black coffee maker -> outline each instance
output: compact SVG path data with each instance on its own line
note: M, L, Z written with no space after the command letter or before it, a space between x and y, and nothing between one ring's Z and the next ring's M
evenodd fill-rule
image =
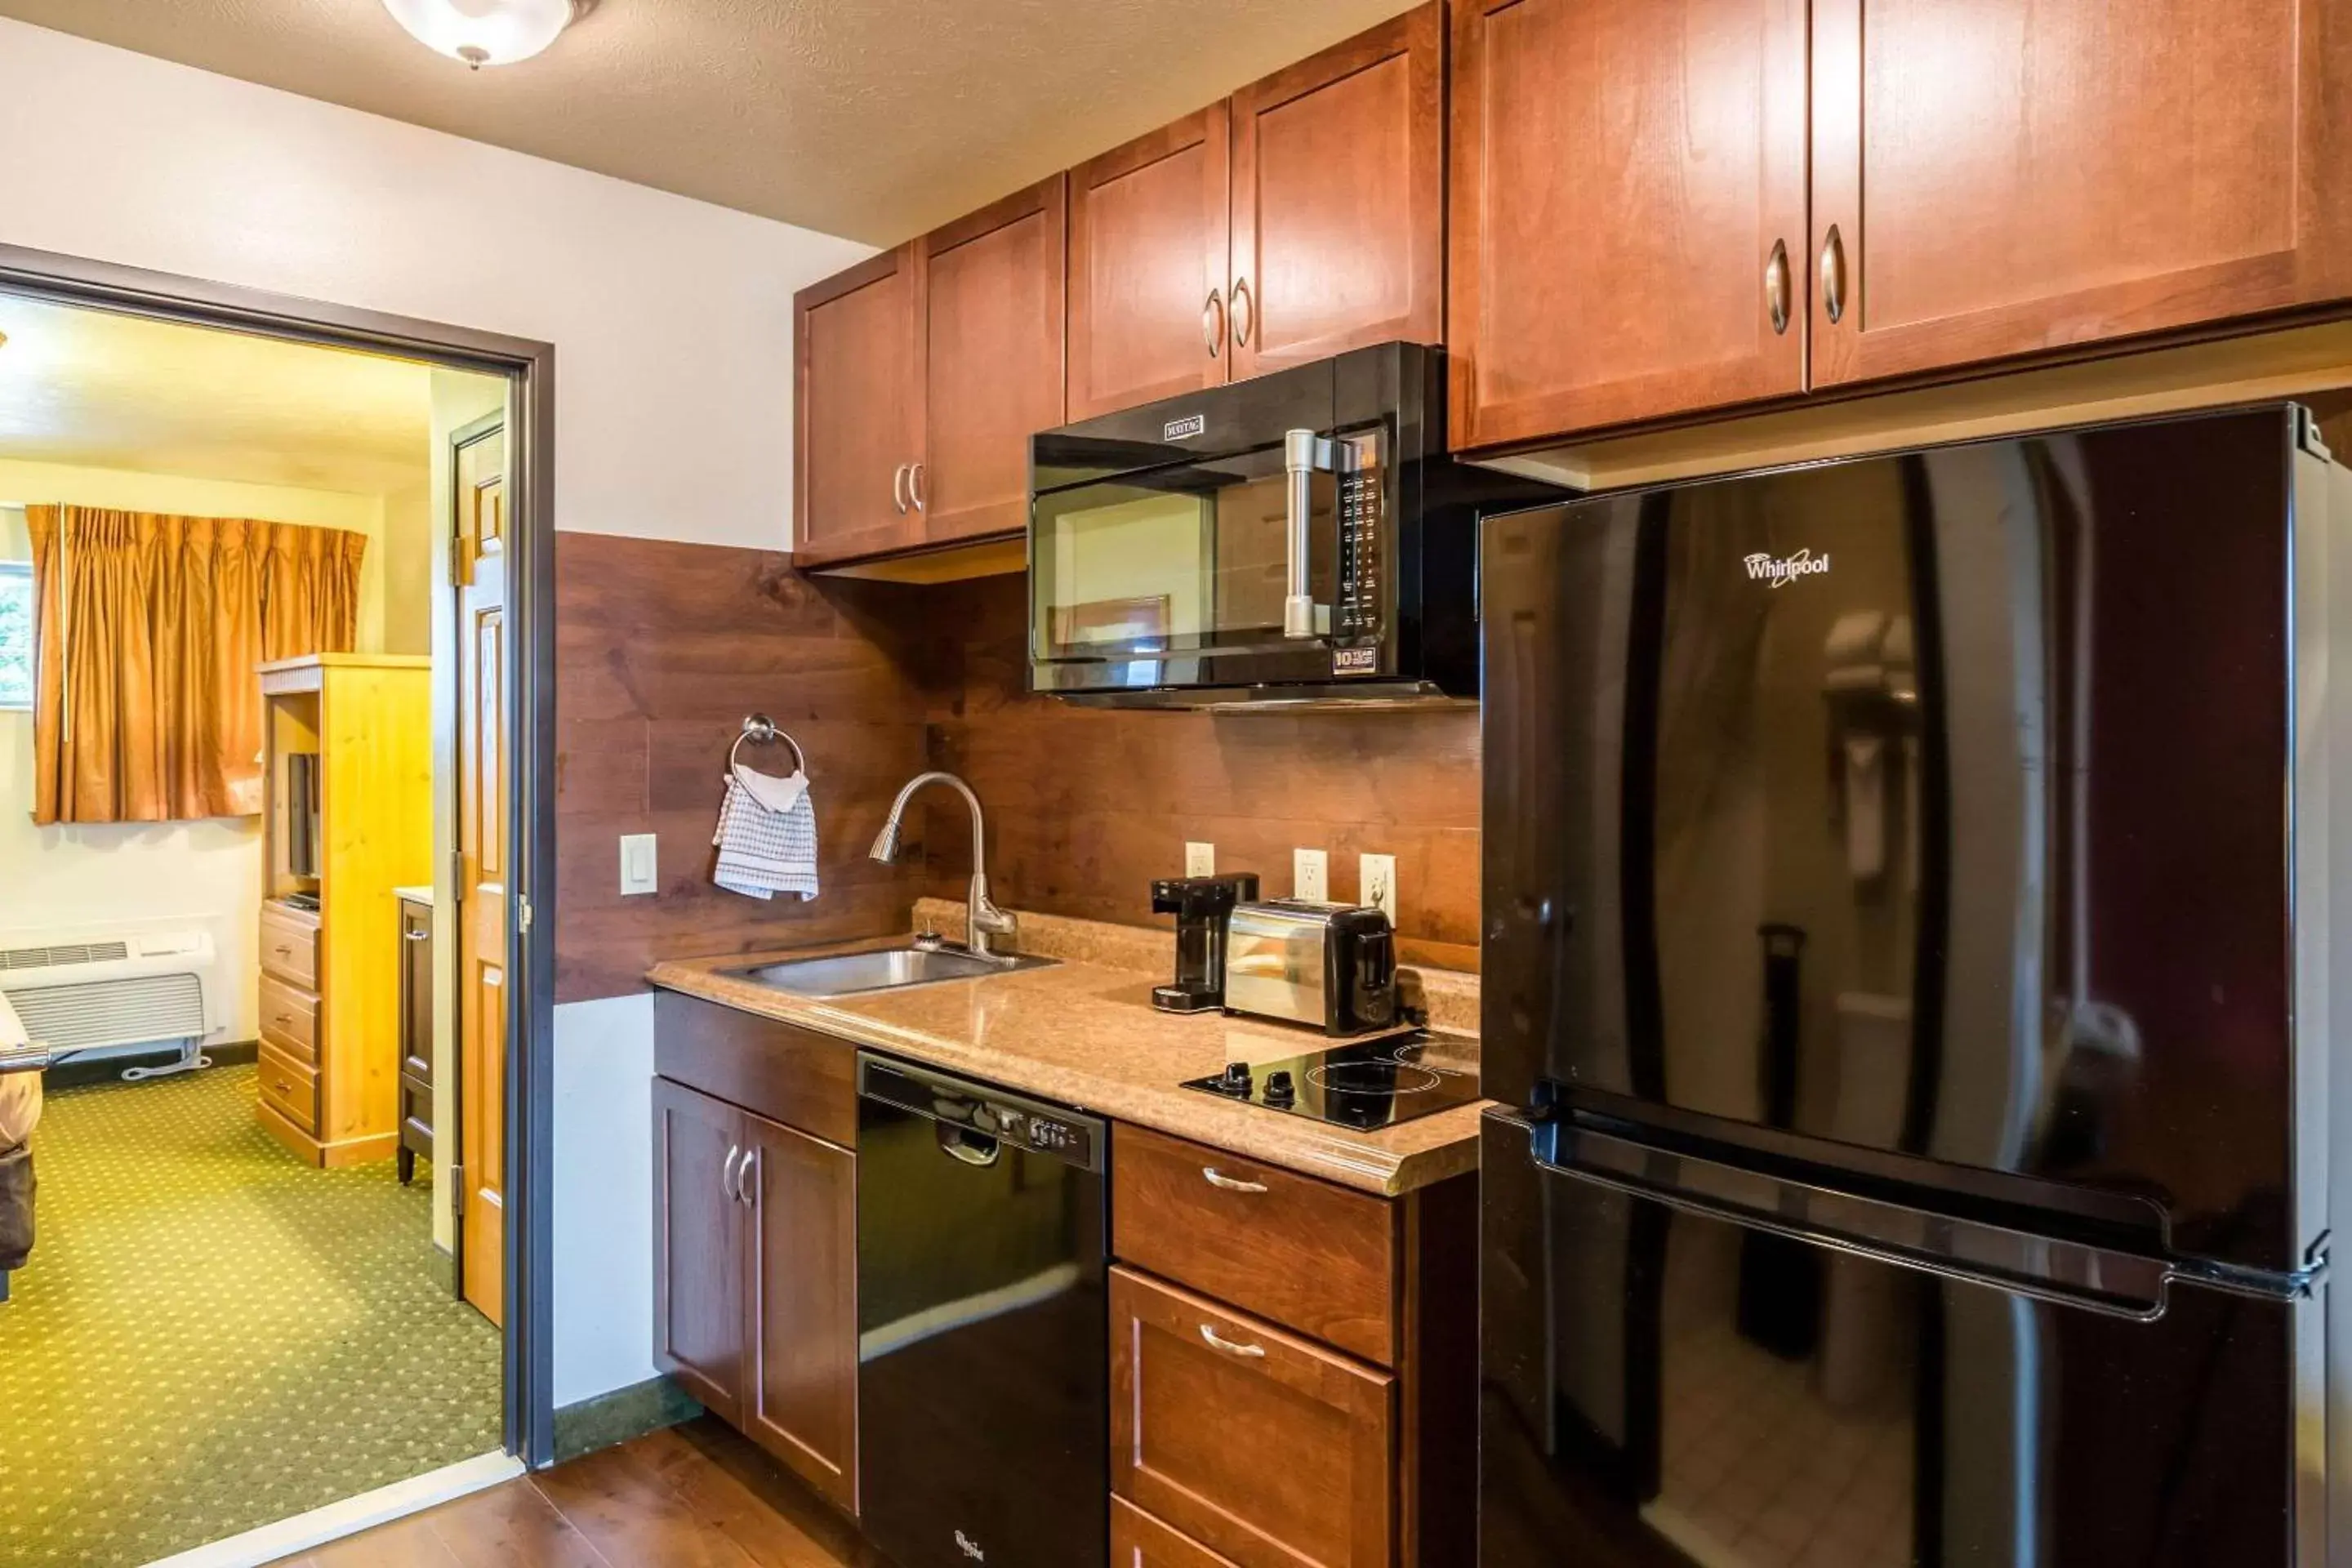
M1224 997L1224 963L1229 916L1237 903L1257 899L1260 880L1255 873L1234 873L1154 880L1151 889L1153 912L1175 914L1177 922L1176 966L1173 983L1153 988L1152 1004L1160 1010L1187 1013L1222 1008Z

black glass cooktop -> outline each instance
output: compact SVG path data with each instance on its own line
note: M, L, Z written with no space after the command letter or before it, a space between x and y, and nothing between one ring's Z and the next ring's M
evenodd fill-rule
M1378 1130L1480 1099L1477 1075L1423 1062L1426 1036L1412 1031L1270 1061L1229 1064L1222 1075L1185 1081L1181 1087L1360 1131Z

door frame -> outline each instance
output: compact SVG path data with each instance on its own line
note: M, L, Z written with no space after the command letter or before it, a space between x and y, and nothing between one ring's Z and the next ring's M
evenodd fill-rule
M504 1445L533 1469L553 1463L552 1160L555 836L554 347L550 343L373 310L0 243L0 293L309 344L379 353L509 379L509 522L514 537L509 606L517 630L509 744L515 783L508 805L517 886L507 934L509 972L524 978L521 1004L509 1008L506 1057L509 1211L503 1344Z

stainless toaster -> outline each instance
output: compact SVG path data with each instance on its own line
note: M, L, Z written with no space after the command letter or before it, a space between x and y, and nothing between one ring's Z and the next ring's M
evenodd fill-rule
M1381 909L1287 899L1236 903L1229 916L1224 973L1224 1010L1316 1026L1333 1037L1392 1026L1397 1018L1394 936L1387 916Z

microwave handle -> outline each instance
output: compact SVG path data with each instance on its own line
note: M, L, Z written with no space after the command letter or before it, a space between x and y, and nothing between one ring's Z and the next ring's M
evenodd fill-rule
M1284 607L1284 637L1293 638L1316 637L1315 604L1309 590L1309 528L1312 508L1312 474L1317 471L1335 472L1339 467L1335 443L1309 429L1298 428L1286 432L1285 452L1287 495L1286 588Z

